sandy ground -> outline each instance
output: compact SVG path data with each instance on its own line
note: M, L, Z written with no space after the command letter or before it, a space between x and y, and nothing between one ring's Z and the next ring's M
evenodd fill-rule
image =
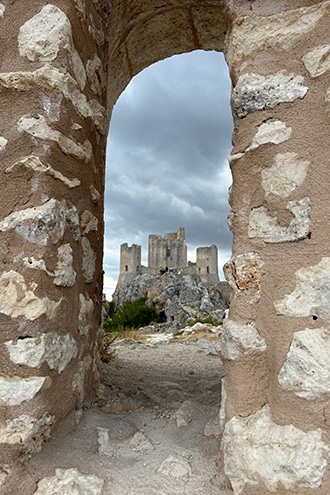
M27 468L32 479L38 480L54 475L57 468L76 468L80 473L97 476L103 483L103 489L99 493L103 495L226 495L232 493L225 480L220 449L220 439L219 417L221 381L223 374L221 361L216 350L216 342L195 335L194 342L151 341L142 343L129 339L116 340L111 346L109 363L103 363L101 368L102 380L101 396L93 407L85 411L81 421L73 432L53 440L38 454L29 461ZM71 486L71 491L55 493L76 494L93 492L74 491ZM43 491L41 495L49 495L55 491Z

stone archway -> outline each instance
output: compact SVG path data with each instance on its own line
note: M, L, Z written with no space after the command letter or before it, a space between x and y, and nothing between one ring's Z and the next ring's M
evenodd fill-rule
M233 256L225 269L232 288L231 314L224 327L221 348L227 372L223 387L224 402L220 417L225 423L223 444L227 474L236 493L312 493L327 494L329 490L328 451L329 379L329 321L328 192L329 174L327 144L329 129L329 46L327 42L330 2L316 0L268 2L233 1L141 2L82 0L55 0L47 6L43 0L30 0L23 12L19 1L0 3L2 69L0 74L2 123L0 142L2 185L0 304L2 355L0 386L2 465L38 450L57 425L74 410L79 418L84 401L91 398L98 379L97 366L102 284L103 190L104 153L109 114L113 104L132 76L152 63L170 55L199 48L225 51L234 87L232 103L236 119L234 147L230 160L234 181L230 199L232 211L230 220L234 235Z

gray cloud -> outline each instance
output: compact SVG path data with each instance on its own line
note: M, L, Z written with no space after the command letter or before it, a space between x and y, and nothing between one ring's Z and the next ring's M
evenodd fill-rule
M185 227L189 253L197 247L214 244L218 246L220 263L230 256L231 236L227 225L228 205L228 190L231 180L227 158L231 148L232 120L229 102L230 96L230 84L227 66L221 53L196 51L188 54L172 57L150 67L134 78L121 96L114 108L108 141L106 189L105 201L106 207L105 220L106 224L104 268L106 273L105 288L108 294L113 292L109 278L116 280L118 275L120 244L125 242L142 244L143 259L146 264L148 235L152 233L163 235L167 232L175 232L179 226Z

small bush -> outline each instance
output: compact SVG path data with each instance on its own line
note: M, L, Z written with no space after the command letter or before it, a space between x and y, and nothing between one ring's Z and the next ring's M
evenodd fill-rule
M197 323L208 324L210 324L214 326L219 326L219 320L216 319L211 317L212 316L206 316L204 317L197 317L192 320L189 320L189 325L192 326Z
M111 317L104 322L104 328L106 332L110 332L114 331L119 332L127 328L136 329L148 325L152 322L157 322L159 319L157 312L154 308L146 304L146 296L133 301L126 301L122 305L115 308Z

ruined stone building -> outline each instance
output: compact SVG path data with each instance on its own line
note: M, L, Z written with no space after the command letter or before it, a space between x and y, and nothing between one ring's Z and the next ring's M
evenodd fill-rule
M174 271L193 276L196 280L201 279L203 285L211 285L219 283L218 267L218 251L215 245L207 247L200 247L196 249L196 264L187 260L187 249L185 235L185 229L181 226L176 233L168 233L163 237L155 234L149 235L148 244L148 266L146 267L141 264L141 246L136 244L130 246L126 243L121 245L120 254L120 272L116 290L120 287L128 284L132 282L136 276L146 273L152 275L158 275L170 271Z
M226 277L232 287L230 317L225 321L220 345L225 369L220 416L223 433L222 445L225 473L236 495L263 494L329 495L330 491L330 324L329 189L330 79L330 0L51 0L5 0L0 3L1 68L0 73L1 120L0 316L1 338L0 391L0 492L7 495L21 492L17 488L24 479L24 495L34 494L38 473L29 473L21 462L22 455L33 456L69 416L80 420L84 405L92 401L100 379L98 373L102 290L104 176L106 142L113 105L133 77L149 65L172 55L200 49L224 52L232 83L232 106L235 129L230 163L233 179L229 200L231 208L229 221L233 236L233 254L226 268Z

